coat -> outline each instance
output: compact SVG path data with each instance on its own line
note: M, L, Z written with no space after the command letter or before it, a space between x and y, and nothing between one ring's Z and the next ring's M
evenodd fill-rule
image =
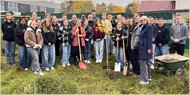
M143 25L140 31L139 37L140 41L139 48L139 58L143 60L148 60L152 58L152 54L148 54L148 49L151 49L151 53L152 51L152 41L153 33L152 35L153 31L151 30L153 30L151 26L148 24L144 24L146 25Z
M76 25L74 28L73 26L72 32L73 40L72 45L75 46L79 46L78 39L78 34L76 32L78 27ZM80 37L82 44L82 46L85 46L85 40L84 39L86 35L85 29L82 27L81 26L79 31L80 35L83 35L83 37ZM80 34L80 32L81 32L81 33Z

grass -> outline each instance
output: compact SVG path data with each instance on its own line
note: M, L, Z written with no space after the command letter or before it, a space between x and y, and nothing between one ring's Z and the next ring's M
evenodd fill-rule
M184 75L178 76L179 75L173 76L175 75L166 76L160 71L158 72L152 71L152 75L153 81L151 81L149 85L145 86L138 85L140 81L138 77L134 77L131 75L124 76L122 73L116 73L111 70L102 69L107 65L105 60L102 64L98 64L92 61L92 63L87 65L87 70L80 70L77 66L72 64L70 67L62 68L60 62L59 58L57 58L56 67L55 65L56 70L47 72L46 71L44 76L34 75L31 69L27 71L22 70L18 67L9 67L5 62L5 56L3 53L1 56L1 93L4 94L77 94L75 93L82 94L141 94L189 94L189 66L188 61L185 65L185 71ZM111 56L109 63L113 68L115 60L114 56ZM189 52L187 49L185 52L185 56L189 56ZM17 64L18 62L18 49L16 53L17 57Z

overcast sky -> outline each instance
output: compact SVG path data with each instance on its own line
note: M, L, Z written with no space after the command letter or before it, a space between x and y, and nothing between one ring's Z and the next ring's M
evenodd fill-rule
M97 4L97 3L102 4L104 2L107 6L109 3L113 3L115 5L123 6L124 7L128 5L126 4L130 4L129 3L133 1L131 0L93 0L93 2ZM56 2L60 3L65 0L53 0ZM69 0L67 0L67 1L68 1ZM79 1L80 1L81 0L79 0Z

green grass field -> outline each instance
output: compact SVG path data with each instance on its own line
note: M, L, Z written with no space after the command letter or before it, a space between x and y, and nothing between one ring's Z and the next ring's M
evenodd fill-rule
M185 65L185 71L184 75L173 75L167 76L160 71L156 72L153 69L152 73L152 77L153 81L151 81L149 85L145 86L139 85L139 77L134 77L131 75L124 76L122 73L117 73L110 70L103 69L106 65L106 60L101 64L95 63L93 58L92 63L87 65L87 70L81 70L76 66L72 64L70 67L63 68L60 62L60 58L57 58L56 67L55 65L56 70L47 72L46 71L44 76L34 75L31 68L27 71L22 70L18 67L9 67L5 62L5 55L1 53L1 93L4 94L73 94L77 93L80 94L137 94L141 93L146 94L185 94L189 93L189 61ZM114 65L115 57L111 55L109 63L112 68ZM187 49L184 56L190 56ZM17 57L17 64L18 62L18 49L16 53Z

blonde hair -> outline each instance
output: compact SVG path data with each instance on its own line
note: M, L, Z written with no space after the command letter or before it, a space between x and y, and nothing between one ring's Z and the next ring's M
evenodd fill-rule
M149 21L149 20L147 16L143 15L140 19L141 22L143 19L147 20L147 24Z
M48 30L46 25L46 21L49 20L50 23L49 28L50 26L50 30L53 34L54 30L52 26L52 23L50 19L44 19L43 26L43 30L46 34Z

